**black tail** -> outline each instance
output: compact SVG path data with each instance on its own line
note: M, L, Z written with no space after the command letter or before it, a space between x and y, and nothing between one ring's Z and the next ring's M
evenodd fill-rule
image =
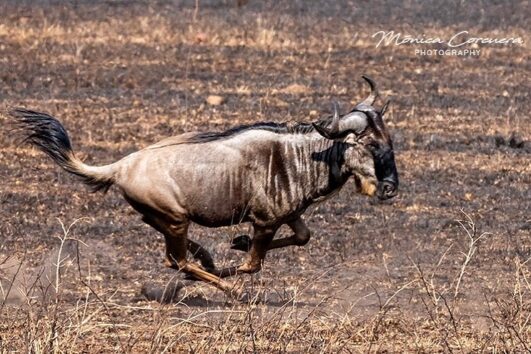
M89 166L80 161L74 154L67 132L60 122L55 118L47 114L19 108L9 111L9 115L15 119L14 125L25 135L24 142L27 142L37 147L49 156L61 167L68 172L80 177L84 183L90 186L93 191L107 190L114 182L112 165L102 166L98 167L94 166Z

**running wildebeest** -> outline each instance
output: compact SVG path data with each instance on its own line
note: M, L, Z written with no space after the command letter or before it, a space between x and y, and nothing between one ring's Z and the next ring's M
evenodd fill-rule
M232 275L259 271L268 250L292 245L303 246L309 241L310 233L301 216L310 205L327 198L337 191L352 177L359 192L366 195L387 199L397 195L398 177L391 140L382 119L388 104L378 111L373 105L378 93L372 79L364 77L371 87L371 95L347 114L340 116L336 106L333 116L311 124L303 123L294 124L260 123L238 127L222 132L188 133L168 138L129 155L114 163L102 166L88 166L75 156L67 132L58 120L47 114L23 109L14 109L9 113L25 134L26 140L50 156L64 170L77 176L94 190L106 190L114 184L118 187L127 201L142 215L142 220L164 235L166 246L166 265L184 272L191 278L211 283L234 297L240 297L241 293L221 279ZM253 238L243 235L233 239L233 248L250 252L241 266L217 269L208 251L186 236L190 222L209 227L227 226L249 221L253 227ZM295 232L292 236L274 240L275 232L285 223ZM200 261L202 266L187 260L187 251Z

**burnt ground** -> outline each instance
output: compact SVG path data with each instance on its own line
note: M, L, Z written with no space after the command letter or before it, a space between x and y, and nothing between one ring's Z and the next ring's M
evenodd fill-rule
M165 137L189 131L218 131L244 123L263 121L311 121L329 113L333 99L345 109L368 94L360 75L367 74L377 80L382 96L393 100L386 122L393 136L401 181L399 197L385 203L357 195L350 183L334 198L309 210L305 218L314 235L306 247L272 251L261 274L233 279L262 301L257 304L237 304L210 286L187 282L169 304L145 299L140 289L159 289L181 276L163 267L163 238L140 220L115 189L94 195L37 151L21 143L10 131L6 115L0 115L0 271L3 296L13 287L0 308L0 350L97 352L124 351L257 352L506 351L525 352L531 348L531 297L530 272L531 242L531 151L529 31L525 25L530 15L529 2L389 1L327 3L255 1L238 8L232 1L200 0L197 8L194 1L3 2L0 6L0 109L20 105L54 114L67 126L77 155L89 164L107 164ZM523 37L524 46L480 46L480 57L417 56L414 49L440 48L432 45L377 46L372 34L381 30L448 38L463 29L478 37ZM238 263L243 255L228 248L232 237L249 229L244 225L218 229L192 227L190 237L211 250L220 264ZM72 223L66 243L59 272L56 267L60 239ZM224 97L221 106L206 103L210 94Z

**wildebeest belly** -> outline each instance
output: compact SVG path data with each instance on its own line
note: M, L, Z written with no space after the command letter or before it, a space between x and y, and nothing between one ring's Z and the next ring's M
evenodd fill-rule
M227 205L220 209L205 206L202 210L195 210L187 216L191 221L205 227L216 227L236 225L245 222L251 222L260 226L267 226L285 223L295 219L303 213L306 208L302 208L295 210L287 210L283 213L271 213L270 210L260 208L233 206Z
M231 169L223 164L210 164L206 169L204 163L202 167L192 171L181 171L178 183L183 195L183 206L187 211L187 215L190 220L198 224L209 227L226 226L238 224L247 220L249 209L249 185L244 173L236 169ZM189 188L191 183L193 183L193 188Z
M238 184L220 179L216 186L202 188L200 193L186 193L184 207L187 211L188 218L192 221L203 226L212 227L235 225L244 222L250 222L260 225L268 225L280 223L290 220L302 213L308 204L306 203L281 197L284 193L278 191L272 194L261 186L254 185L245 180Z
M228 226L235 225L240 223L249 221L248 218L248 214L243 210L229 209L221 211L222 210L210 210L209 208L205 208L203 212L195 212L189 215L189 219L193 222L202 226L209 227L215 227Z

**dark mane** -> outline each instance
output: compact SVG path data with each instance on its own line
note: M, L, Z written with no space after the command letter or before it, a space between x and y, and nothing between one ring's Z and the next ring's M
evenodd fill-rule
M301 122L293 123L259 122L258 123L242 125L220 132L208 132L200 133L190 138L189 143L201 143L214 141L224 139L251 130L264 130L280 134L306 134L315 131L314 126L310 123L303 123ZM332 117L327 117L314 123L320 126L326 126L330 124L332 120Z

